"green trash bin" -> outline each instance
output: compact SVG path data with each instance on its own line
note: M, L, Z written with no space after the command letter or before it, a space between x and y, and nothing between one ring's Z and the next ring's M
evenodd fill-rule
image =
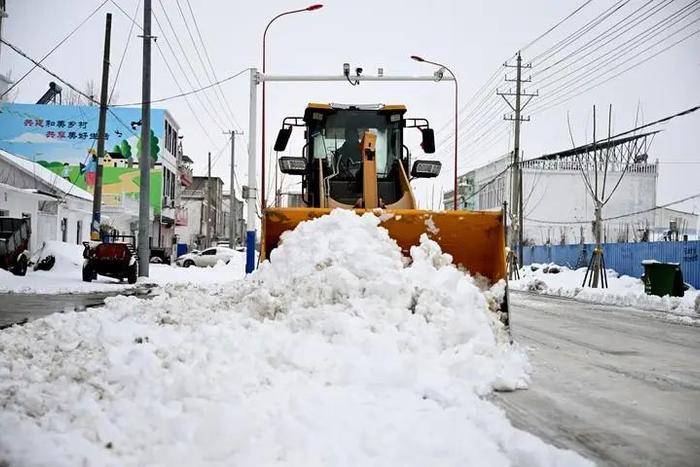
M644 269L644 274L642 278L645 288L645 293L649 295L654 295L662 297L667 295L678 297L682 297L687 287L684 283L680 266L678 263L664 263L654 260L645 260L641 262Z

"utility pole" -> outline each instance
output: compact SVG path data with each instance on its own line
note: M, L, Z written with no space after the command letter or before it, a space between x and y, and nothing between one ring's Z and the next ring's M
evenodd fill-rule
M236 244L236 228L238 224L237 211L235 204L236 199L235 196L235 135L243 135L242 131L240 132L232 130L224 133L230 134L231 140L231 152L230 175L230 186L229 209L229 247L234 248Z
M109 79L109 65L111 34L111 13L106 13L105 35L100 104L98 127L97 152L96 171L95 185L93 195L93 212L90 237L94 241L100 241L101 209L103 162L105 142L106 120Z
M208 169L206 185L206 248L211 247L211 151L208 154Z
M139 276L149 277L150 246L150 181L151 153L150 137L151 127L150 123L151 77L151 23L151 0L144 0L143 43L142 97L141 141L141 152L139 160L140 178L139 203L138 255L139 263Z
M511 206L513 221L510 225L517 224L517 242L512 228L510 237L511 255L514 255L517 246L518 254L518 262L514 264L515 257L511 256L509 267L512 275L523 263L523 201L522 178L522 162L520 158L520 124L524 121L530 121L530 117L523 117L521 113L534 96L538 96L538 92L532 93L527 93L522 90L522 82L531 82L530 78L522 79L522 68L531 68L531 64L522 65L520 51L517 55L516 65L503 64L507 68L516 68L516 79L511 79L506 76L505 81L516 83L516 90L505 92L496 91L501 96L513 111L514 115L505 115L503 119L514 122L514 149L513 154ZM511 104L507 97L515 97L515 105ZM522 104L523 97L528 99ZM517 216L517 223L514 221Z

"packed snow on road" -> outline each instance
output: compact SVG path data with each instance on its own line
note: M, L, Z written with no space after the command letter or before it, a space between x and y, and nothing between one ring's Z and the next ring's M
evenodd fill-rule
M37 260L51 256L55 258L55 265L49 271L29 269L26 276L16 276L5 270L0 268L0 293L33 293L44 294L106 292L130 289L143 285L158 285L196 283L200 284L220 283L239 279L244 276L245 252L240 252L227 264L221 262L210 268L180 268L163 264L149 264L149 278L140 278L138 283L131 285L123 281L103 276L92 282L82 282L83 246L56 241L48 241L35 255Z
M523 351L511 343L492 309L504 292L503 283L481 290L472 278L455 268L434 242L424 236L407 261L374 215L335 210L331 215L300 224L295 231L284 233L282 244L253 276L224 284L173 284L162 287L151 301L125 296L108 299L105 307L80 313L57 314L0 332L0 459L12 465L306 465L486 465L555 465L580 466L592 464L577 454L550 446L531 434L514 428L501 410L483 397L493 391L525 389L528 383L528 361Z
M670 319L693 322L700 318L700 291L693 289L686 290L683 297L660 297L646 294L644 290L644 284L641 279L624 275L620 275L612 269L607 269L608 289L598 288L582 287L587 268L572 270L564 266L553 264L532 264L520 269L521 279L508 282L512 290L528 291L541 294L572 298L584 301L610 305L634 307L638 309L644 309L671 312Z

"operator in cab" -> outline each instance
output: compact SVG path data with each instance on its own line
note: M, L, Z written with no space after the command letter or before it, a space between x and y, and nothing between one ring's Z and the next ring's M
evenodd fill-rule
M359 133L359 129L354 127L346 127L344 133L344 142L336 153L337 160L339 160L341 171L346 175L350 175L355 176L360 167L362 159L360 147Z

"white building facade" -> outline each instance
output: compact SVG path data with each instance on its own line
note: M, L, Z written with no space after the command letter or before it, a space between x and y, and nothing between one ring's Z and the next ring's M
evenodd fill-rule
M524 162L522 166L524 227L523 237L525 244L567 244L593 241L594 202L586 186L579 161L571 156L553 159L537 159ZM598 184L605 183L607 195L614 191L610 200L603 208L603 242L626 242L663 240L675 226L677 238L683 239L683 235L696 238L698 215L658 207L656 198L658 174L658 163L648 163L644 160L624 166L611 164L606 177L599 167ZM458 209L487 210L501 209L504 202L511 203L512 172L509 168L512 155L507 155L484 166L469 172L458 178ZM452 209L452 190L444 195L445 209ZM586 172L593 181L592 169Z
M78 244L89 240L92 211L92 195L68 182L39 164L22 159L0 150L0 217L31 218L30 252L40 248L45 241L54 240Z

